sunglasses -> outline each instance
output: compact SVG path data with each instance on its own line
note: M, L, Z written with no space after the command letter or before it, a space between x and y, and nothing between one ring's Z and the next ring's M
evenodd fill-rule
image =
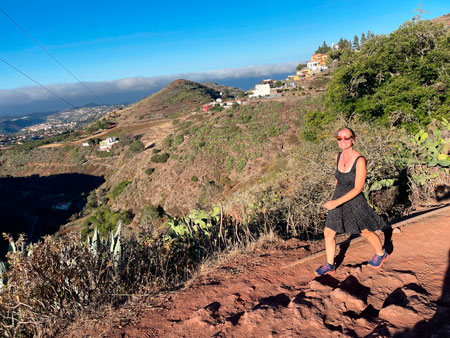
M346 140L346 141L351 139L354 137L352 136L348 136L340 137L342 136L338 136L336 137L337 141Z

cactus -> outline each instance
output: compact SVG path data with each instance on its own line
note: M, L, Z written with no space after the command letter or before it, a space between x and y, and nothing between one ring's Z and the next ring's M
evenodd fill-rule
M450 166L450 158L447 153L450 149L450 140L444 140L442 137L442 131L437 128L433 130L433 140L426 131L421 130L411 139L412 143L417 149L418 156L422 158L422 161L419 160L419 163L425 164L429 167L434 167L438 165L444 167ZM414 161L410 161L410 163L414 163Z
M390 187L398 180L394 179L382 179L384 180L377 181L373 183L372 184L369 189L369 191L376 191L380 190L384 187Z
M441 119L443 120L435 123L440 127L435 127L430 134L421 129L420 131L410 139L411 143L409 148L411 155L407 162L408 165L418 165L422 167L421 172L411 175L411 180L420 186L425 185L427 181L437 178L440 174L437 172L430 172L428 168L441 168L441 171L445 172L446 168L450 167L450 158L449 154L450 148L450 139L445 139L441 136L445 135L444 130L450 130L450 123L445 119ZM378 185L374 185L373 189L378 188Z

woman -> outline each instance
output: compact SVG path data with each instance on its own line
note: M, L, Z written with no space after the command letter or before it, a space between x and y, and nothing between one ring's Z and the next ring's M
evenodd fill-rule
M376 252L375 256L369 261L368 265L377 268L381 267L389 256L383 248L379 238L373 231L383 228L385 224L381 217L374 212L367 203L362 192L365 183L366 175L366 160L353 147L355 139L355 133L349 128L346 127L339 130L337 136L338 146L342 151L337 154L335 158L336 162L336 187L332 199L323 205L328 211L324 233L327 262L320 267L315 272L316 276L321 276L335 272L335 266L334 259L336 247L335 237L336 233L360 234L367 239L374 248Z

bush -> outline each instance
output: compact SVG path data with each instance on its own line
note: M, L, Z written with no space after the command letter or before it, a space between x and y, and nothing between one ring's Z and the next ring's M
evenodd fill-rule
M137 153L142 152L145 148L144 144L141 141L137 140L133 142L129 145L129 151L132 153Z
M111 188L109 192L108 191L107 196L110 200L114 201L116 197L122 193L123 191L131 182L127 180L125 180L121 182L116 186Z
M198 180L199 180L197 176L195 176L195 175L191 177L191 181L194 182L198 182Z
M107 306L118 306L128 299L129 295L141 293L150 294L178 286L192 276L200 264L213 255L231 246L244 245L251 240L251 231L257 236L259 229L250 229L245 226L237 226L228 218L220 218L220 208L215 208L214 212L193 211L183 219L170 218L168 234L156 234L145 229L135 236L124 236L117 234L112 241L111 236L83 241L75 234L58 237L47 237L41 242L25 247L25 241L22 236L15 244L17 251L10 253L7 281L0 296L0 325L6 337L54 336L59 333L78 316L83 313L102 310Z
M155 170L154 168L147 168L145 171L145 172L147 175L151 175Z
M155 206L150 204L143 209L142 212L140 220L141 225L146 225L153 224L153 220L154 221L162 216L163 212L162 208L157 206Z
M450 92L442 87L442 83L448 83L449 79L450 63L448 62L450 47L447 30L443 27L430 21L406 22L390 35L376 36L365 43L359 52L352 52L346 57L341 57L342 66L337 69L326 96L326 105L328 113L335 116L343 111L348 116L355 114L366 120L377 120L386 125L392 124L390 120L392 112L400 112L403 118L395 120L395 124L400 124L412 131L417 130L417 126L410 122L415 122L421 125L426 125L434 118L449 116L450 110Z
M169 154L168 153L164 153L159 155L154 155L150 158L151 162L158 163L163 163L167 162L168 158L169 158Z
M119 212L113 211L107 205L102 205L95 209L85 222L85 228L84 232L87 233L96 228L101 235L105 235L109 232L115 230L120 220L124 225L128 225L132 220L134 216L131 211L123 210Z
M182 134L178 134L178 136L177 134L173 140L173 144L171 144L175 147L181 144L184 140L184 136Z

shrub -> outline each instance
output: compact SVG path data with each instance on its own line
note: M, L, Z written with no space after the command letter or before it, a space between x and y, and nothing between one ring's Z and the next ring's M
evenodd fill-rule
M177 134L173 140L173 144L171 144L175 147L181 144L184 140L184 136L181 134Z
M115 230L117 226L119 221L127 225L131 222L134 216L131 211L124 210L119 212L113 211L107 205L102 205L95 209L85 222L86 234L91 230L96 229L102 235L106 235L110 231Z
M221 106L217 104L213 106L210 110L210 112L220 112L224 110L225 109Z
M168 153L164 153L159 155L154 155L150 158L151 162L158 163L163 163L167 162L168 159L170 155Z
M111 188L107 195L108 198L113 201L119 195L123 192L123 191L131 182L127 180L125 180L121 182L116 186Z
M151 204L145 207L142 211L141 217L140 220L141 225L146 225L153 224L153 220L154 221L162 216L163 212L162 208Z
M145 171L145 172L147 175L151 175L155 170L154 168L147 168Z
M174 138L173 140L173 135L168 135L164 140L164 145L168 148L170 148L172 146L173 142Z
M191 181L194 182L198 182L198 180L199 180L197 176L195 176L195 175L191 177Z
M117 232L115 236L89 238L87 241L80 241L79 236L75 234L58 237L47 237L41 242L26 247L24 237L20 238L14 245L18 250L9 254L9 268L7 274L7 281L0 296L0 324L5 336L11 337L54 336L80 314L89 312L102 310L105 306L116 306L121 304L131 295L141 293L150 294L178 286L192 276L200 264L213 255L231 246L244 245L252 240L252 233L258 236L259 228L251 229L247 226L237 226L227 217L220 218L220 209L216 207L210 213L193 210L184 219L170 218L168 224L169 232L165 234L156 234L149 230L142 230L138 235L124 236Z
M96 153L98 157L102 158L106 158L111 157L114 155L110 152L106 151L97 151Z
M129 151L132 153L137 153L142 152L145 148L144 144L141 141L137 140L133 142L129 145Z

